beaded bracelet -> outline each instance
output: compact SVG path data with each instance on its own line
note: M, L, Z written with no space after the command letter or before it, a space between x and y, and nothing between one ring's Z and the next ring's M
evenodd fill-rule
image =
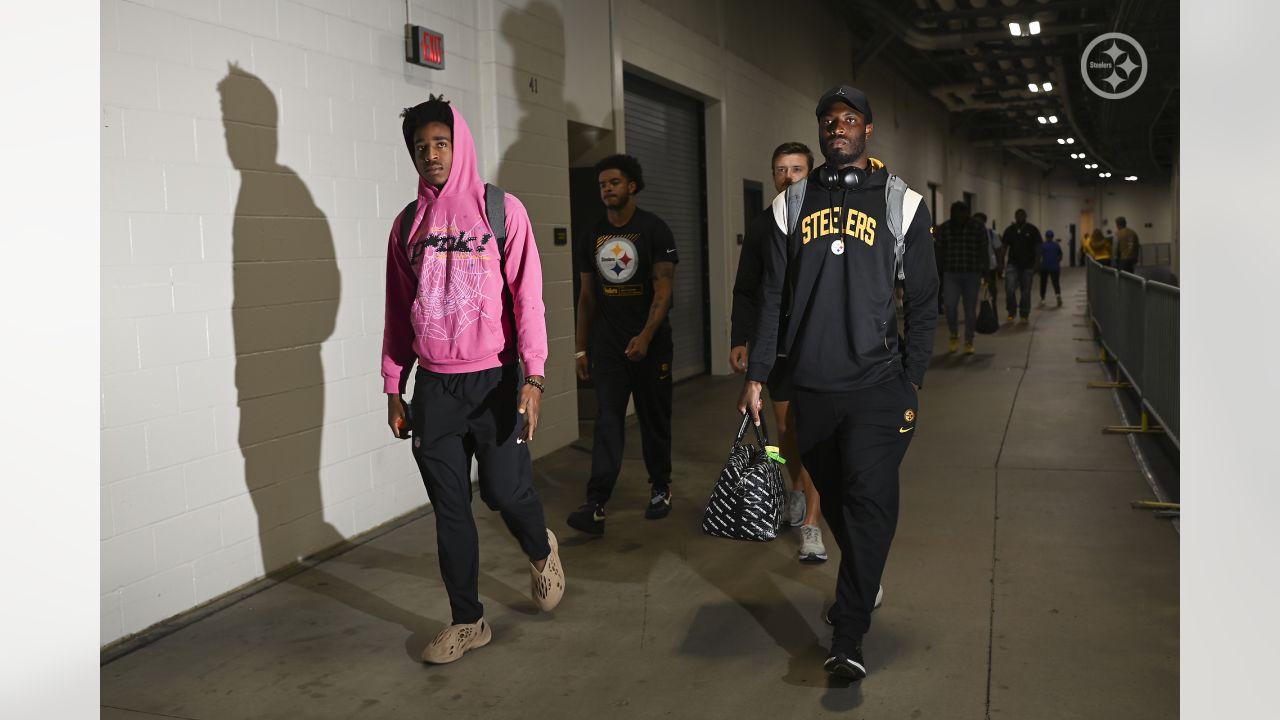
M530 376L525 378L524 383L532 386L536 388L541 392L545 392L545 387L543 383Z

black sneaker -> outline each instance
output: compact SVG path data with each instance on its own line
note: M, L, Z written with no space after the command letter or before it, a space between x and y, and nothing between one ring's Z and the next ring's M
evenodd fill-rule
M572 528L594 536L600 536L604 533L605 519L605 511L603 506L590 502L582 504L577 510L570 513L567 519L567 524Z
M833 677L853 681L859 681L867 676L860 640L847 650L838 650L833 646L832 654L824 663L824 669Z
M658 487L656 486L652 488L649 503L645 510L645 518L651 520L665 518L671 512L672 496L669 487Z

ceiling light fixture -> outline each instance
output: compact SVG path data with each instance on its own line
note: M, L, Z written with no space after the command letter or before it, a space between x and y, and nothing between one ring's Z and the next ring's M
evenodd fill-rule
M1058 117L1055 115L1050 115L1048 118L1049 123L1055 124L1058 123Z
M1021 36L1022 32L1020 24L1016 22L1010 22L1009 25L1009 29L1012 36L1017 37Z
M1052 91L1053 87L1052 82L1046 82L1042 84L1043 91L1048 92Z
M1032 21L1029 25L1029 33L1032 35L1036 35L1040 34L1041 30L1041 25L1039 21Z
M1033 93L1039 92L1039 87L1034 83L1029 83L1028 86L1029 91Z
M1057 143L1060 144L1064 144L1067 142L1062 138L1057 138Z
M1045 124L1049 121L1043 116L1038 116L1037 121L1041 124Z
M1066 143L1069 144L1074 144L1075 141L1073 137L1069 137L1067 138L1066 139Z

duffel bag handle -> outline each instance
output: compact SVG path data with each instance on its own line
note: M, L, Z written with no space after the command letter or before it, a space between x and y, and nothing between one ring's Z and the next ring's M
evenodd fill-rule
M745 437L748 427L754 427L757 441L762 450L766 448L769 443L764 413L760 413L760 425L754 426L751 422L751 414L749 411L744 413L739 430L737 432L735 440L735 444L741 444Z

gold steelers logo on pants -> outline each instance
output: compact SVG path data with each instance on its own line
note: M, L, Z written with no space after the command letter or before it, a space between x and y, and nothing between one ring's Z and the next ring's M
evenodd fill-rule
M904 420L909 423L914 421L915 417L915 413L912 409L907 409L904 414Z

